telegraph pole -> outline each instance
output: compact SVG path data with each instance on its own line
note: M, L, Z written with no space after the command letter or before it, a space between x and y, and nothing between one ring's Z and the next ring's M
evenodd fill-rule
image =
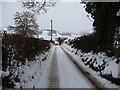
M51 21L51 42L52 40L52 19Z

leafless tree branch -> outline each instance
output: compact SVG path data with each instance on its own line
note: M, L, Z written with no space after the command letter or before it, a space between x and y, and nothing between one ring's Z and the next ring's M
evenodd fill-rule
M23 7L32 12L36 14L39 14L47 12L47 10L51 7L55 6L57 1L58 0L19 0L19 2L21 2L23 6Z

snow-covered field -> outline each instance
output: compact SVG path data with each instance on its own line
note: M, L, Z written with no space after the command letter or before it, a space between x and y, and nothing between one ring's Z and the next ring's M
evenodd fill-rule
M53 41L54 41L58 38L60 37L63 38L73 39L73 38L81 36L82 35L71 34L71 36L67 35L61 35L57 32L52 34ZM45 40L51 40L51 38L50 31L45 31L45 30L41 32L43 33L38 35L40 36L37 38L43 38Z
M47 31L43 31L42 34L39 34L39 38L43 38L45 40L51 40L51 36L48 34L51 32ZM61 34L60 36L57 32L55 35L54 33L52 37L53 39L54 40L59 37L61 37Z
M117 61L116 57L112 56L114 57L110 57L106 56L107 55L103 52L102 52L95 54L92 52L86 53L82 52L79 50L77 50L73 48L71 48L71 46L64 44L61 46L66 49L70 54L76 58L77 62L81 65L90 73L103 83L106 87L111 88L116 88L119 86L115 84L114 84L107 80L101 77L100 74L104 75L107 74L113 74L111 75L115 78L118 78L118 64L115 62ZM94 70L89 66L90 64L93 65L94 68L95 66ZM101 71L96 71L99 70Z

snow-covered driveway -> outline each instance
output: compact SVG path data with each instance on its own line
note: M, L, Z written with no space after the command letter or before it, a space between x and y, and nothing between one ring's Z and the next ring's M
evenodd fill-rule
M93 88L93 86L87 78L86 80L86 78L78 69L73 63L74 62L70 61L69 55L68 57L67 54L62 50L60 46L56 46L55 56L54 54L53 59L54 60L56 60L56 64L54 63L51 64L52 68L50 69L53 69L49 71L53 73L50 74L57 76L55 75L59 75L56 77L59 79L52 78L55 80L52 80L51 81L52 84L52 81L54 81L53 84L55 81L56 79L57 81L55 82L60 82L59 83L58 87L54 87L57 88ZM54 69L58 68L57 69L57 70ZM57 73L59 74L54 74Z

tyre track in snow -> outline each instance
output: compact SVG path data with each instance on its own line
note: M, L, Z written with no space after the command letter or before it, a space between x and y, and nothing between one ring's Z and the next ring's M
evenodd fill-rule
M51 63L49 75L48 80L48 88L59 88L59 84L58 75L58 69L56 57L56 49L55 47L54 53L52 59L52 63Z
M68 59L70 59L66 54L60 47L61 46L57 46L57 54L56 58L57 56L58 68L59 82L59 87L62 88L72 88L74 90L74 88L78 88L78 90L81 88L90 88L90 90L96 89L95 88L92 84L87 78L86 80L86 77L80 72L79 71L75 64L72 63L74 62L70 62L72 61Z
M93 77L90 73L86 72L86 70L81 66L80 65L74 58L74 57L69 54L62 46L61 48L65 53L67 57L68 57L71 62L73 62L73 64L77 67L80 72L81 73L91 82L93 86L96 86L94 87L98 90L108 90L108 89L104 87L105 86L101 84L97 79Z

